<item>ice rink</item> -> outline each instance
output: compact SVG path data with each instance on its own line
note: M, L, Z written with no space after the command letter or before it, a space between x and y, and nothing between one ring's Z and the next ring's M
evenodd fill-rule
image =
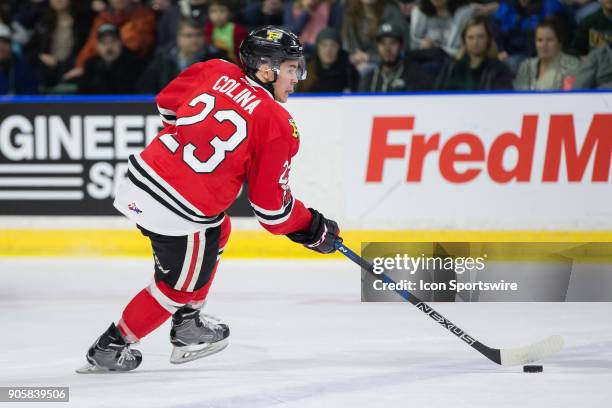
M542 362L545 370L540 374L523 374L520 367L505 368L494 365L407 303L361 303L359 270L347 261L222 261L205 311L223 319L231 328L230 345L224 352L177 367L169 363L168 322L136 346L145 357L139 370L122 374L78 375L73 370L82 365L87 348L112 320L117 321L125 304L152 279L152 261L141 259L42 259L0 258L2 277L0 285L0 386L70 386L70 402L52 406L91 407L400 407L522 407L609 407L612 399L612 303L500 303L436 304L437 309L485 344L495 347L513 347L527 344L552 334L564 335L567 347L559 354ZM24 403L15 406L41 406Z

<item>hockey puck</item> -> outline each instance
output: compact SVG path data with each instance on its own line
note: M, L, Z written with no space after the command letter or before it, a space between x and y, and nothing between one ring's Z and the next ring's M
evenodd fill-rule
M528 373L536 373L543 372L543 366L541 365L527 365L523 366L523 372Z

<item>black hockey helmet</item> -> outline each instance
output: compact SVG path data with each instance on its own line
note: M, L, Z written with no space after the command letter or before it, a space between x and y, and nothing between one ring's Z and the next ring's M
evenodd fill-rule
M280 64L287 60L294 60L298 62L298 70L297 74L298 80L302 80L306 79L306 65L303 53L303 47L297 36L290 31L284 28L270 25L254 29L248 35L240 45L239 56L247 74L251 77L255 79L255 74L261 65L265 64L269 65L274 72L276 77L280 71Z

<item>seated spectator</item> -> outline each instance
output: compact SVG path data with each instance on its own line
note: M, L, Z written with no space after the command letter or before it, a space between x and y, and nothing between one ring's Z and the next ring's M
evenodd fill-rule
M299 36L300 40L304 45L306 52L312 52L319 32L326 27L340 28L342 21L342 15L343 9L340 3L333 0L297 0L287 2L285 6L283 25Z
M38 80L36 71L26 60L15 54L12 50L12 33L8 26L0 23L0 95L33 94L38 93Z
M415 50L438 50L443 51L452 56L456 55L461 45L460 33L469 17L474 13L475 8L470 5L461 7L461 0L422 0L418 6L413 8L410 22L410 49Z
M98 28L96 42L96 56L86 61L84 72L80 79L79 88L79 93L90 94L125 94L133 92L136 79L140 73L140 60L123 44L118 27L111 24L104 24Z
M46 89L56 86L66 72L73 68L76 57L87 39L93 16L87 8L83 9L81 1L75 0L50 0L48 8L39 21L35 24L32 38L28 46L28 52L32 55L32 59L40 62L42 84Z
M174 45L177 34L179 22L184 18L188 18L197 21L202 28L208 20L208 9L207 0L185 0L173 1L167 8L163 3L169 0L153 0L156 2L161 2L159 14L160 14L157 26L157 49L165 48Z
M185 69L197 62L201 62L215 58L222 58L227 59L227 55L220 52L215 48L205 44L204 38L202 30L197 21L189 19L185 19L180 21L176 40L176 44L169 47L160 49L151 61L140 79L138 87L141 92L156 94Z
M496 40L500 53L499 58L507 63L514 73L517 69L520 63L527 57L535 54L534 45L534 32L537 24L547 18L555 16L561 20L567 12L566 8L557 0L501 0L497 11L492 17L494 30L496 34Z
M241 21L249 30L259 26L272 25L283 25L283 4L282 0L264 0L255 2L247 6L243 12Z
M341 39L339 31L333 28L326 28L321 31L317 37L315 54L308 60L307 70L308 74L306 79L298 83L298 92L324 93L327 92L349 92L357 89L359 76L356 70L350 62L347 54L341 47Z
M558 24L553 20L545 20L537 25L535 35L535 44L537 52L537 57L531 58L524 61L521 64L514 82L514 89L519 90L548 90L563 89L565 85L565 81L568 76L572 75L578 66L579 60L575 57L566 54L562 52L562 35Z
M405 44L408 36L408 27L405 18L397 5L389 0L347 0L346 2L342 26L343 47L349 54L351 62L362 75L372 69L378 62L378 57L376 43L376 34L379 27L384 23L388 23L405 33Z
M239 46L248 33L242 26L237 23L230 21L232 14L232 6L228 0L210 0L208 3L208 13L209 21L204 28L204 32L207 43L212 44L220 50L226 52L231 61L239 62Z
M74 69L70 70L64 75L64 79L71 79L82 75L84 66L87 60L95 56L97 47L97 38L98 28L105 24L112 24L119 28L122 44L139 57L145 57L151 52L155 39L155 15L150 8L132 0L109 0L109 10L101 12L94 21L87 41L77 58Z
M409 60L404 60L403 55L403 33L398 29L385 22L380 28L377 34L377 48L380 62L374 69L362 77L359 87L359 91L370 92L383 92L416 91L431 89L432 78L421 70L417 64Z
M512 74L506 66L497 59L497 48L492 35L492 31L487 18L483 16L478 16L470 19L466 24L461 36L463 45L458 54L456 59L447 61L436 80L435 89L442 90L479 90L512 89Z
M584 18L577 28L572 47L572 54L581 56L585 55L595 48L606 45L612 40L612 0L599 0L601 7L599 10Z
M612 39L606 45L592 49L584 60L582 61L577 70L573 89L612 89Z

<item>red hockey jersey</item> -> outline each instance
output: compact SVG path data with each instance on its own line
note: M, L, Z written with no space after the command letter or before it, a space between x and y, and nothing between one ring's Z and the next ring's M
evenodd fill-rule
M184 235L206 227L220 224L224 216L224 212L235 200L244 182L248 183L248 197L257 218L266 229L277 235L307 229L312 217L303 204L292 196L288 182L291 160L299 149L299 135L295 124L289 113L279 104L267 90L246 76L238 66L223 60L212 60L193 65L182 73L158 94L156 101L165 127L152 142L138 155L130 156L128 180L119 187L114 206L138 224L157 233L168 235Z

